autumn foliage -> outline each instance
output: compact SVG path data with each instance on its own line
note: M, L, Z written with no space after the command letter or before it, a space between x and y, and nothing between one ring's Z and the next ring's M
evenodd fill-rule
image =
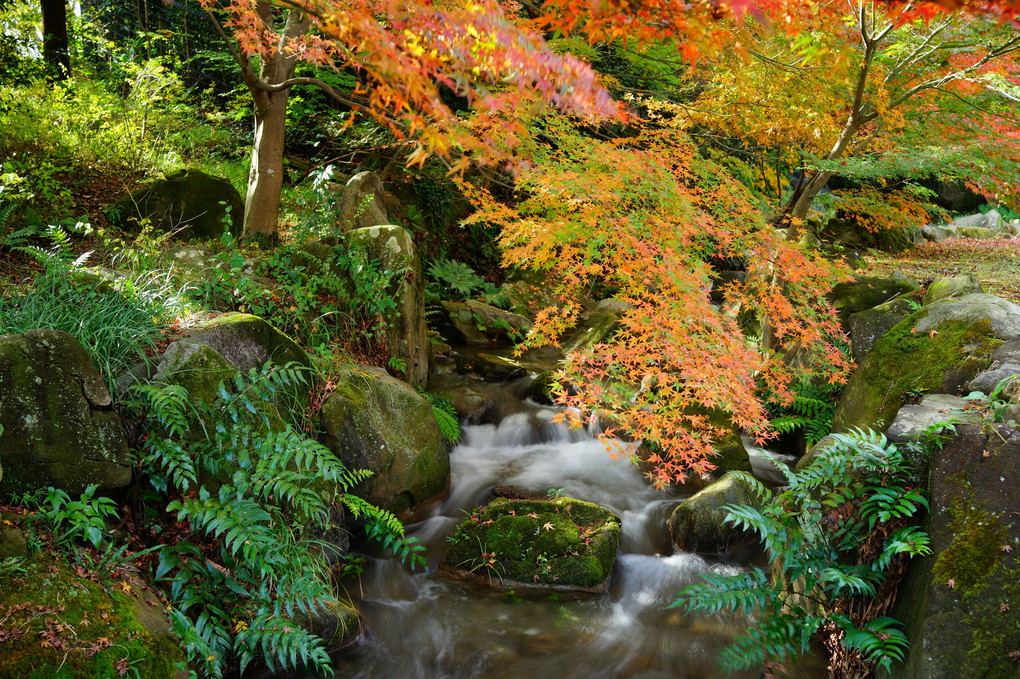
M824 346L837 370L821 379L838 379L845 363L830 341L841 332L824 295L843 274L842 270L788 243L769 226L747 190L717 165L700 157L679 123L648 125L632 136L597 141L581 133L576 124L561 116L545 116L530 125L539 132L527 147L534 164L515 177L516 201L502 204L480 189L467 187L482 208L473 219L501 225L505 263L546 272L561 305L541 312L527 345L555 343L580 314L579 301L596 285L630 306L612 340L570 355L559 377L568 386L561 398L574 422L583 422L602 408L613 413L618 426L608 433L642 438L653 447L654 482L663 486L712 469L714 430L704 414L709 411L726 411L737 425L762 439L768 435L768 419L757 389L762 382L783 400L794 371L779 355L762 349L742 323L765 317L784 346L803 345ZM746 282L729 285L724 304L713 303L710 293L727 263L736 260L747 266Z

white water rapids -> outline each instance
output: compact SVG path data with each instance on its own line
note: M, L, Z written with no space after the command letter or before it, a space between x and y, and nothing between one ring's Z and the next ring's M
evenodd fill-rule
M655 491L635 468L624 460L612 460L601 443L583 431L573 431L552 422L552 410L533 408L506 417L499 425L469 426L451 455L452 483L449 497L425 520L407 528L428 546L429 572L412 574L394 560L370 559L362 578L346 584L371 632L359 644L336 659L336 676L369 679L412 678L488 679L502 677L528 679L619 678L640 679L740 677L758 678L758 670L726 676L716 668L717 653L746 622L720 617L695 617L667 607L685 585L699 582L702 573L739 573L741 566L710 561L693 554L673 554L665 533L666 518L683 496ZM623 520L621 546L608 593L601 595L570 595L491 589L459 581L437 571L448 537L459 521L498 485L544 496L551 488L562 495L599 503L613 509ZM818 667L796 675L804 678L824 676Z

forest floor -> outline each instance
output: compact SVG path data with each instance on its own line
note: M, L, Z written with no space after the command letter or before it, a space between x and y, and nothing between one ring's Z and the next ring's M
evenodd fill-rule
M952 276L971 273L977 277L986 292L1020 304L1020 235L1012 238L984 239L951 239L938 243L926 243L901 253L886 253L874 252L867 257L866 267L875 276L888 276L898 271L922 283L944 276Z

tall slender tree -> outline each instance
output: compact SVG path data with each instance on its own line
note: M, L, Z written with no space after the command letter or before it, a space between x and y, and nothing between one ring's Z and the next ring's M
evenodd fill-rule
M66 79L71 74L71 69L67 23L67 6L65 0L41 0L43 40L43 54L50 78L56 80Z

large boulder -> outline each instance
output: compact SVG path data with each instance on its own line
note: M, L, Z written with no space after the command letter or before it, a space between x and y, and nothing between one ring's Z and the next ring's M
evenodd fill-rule
M49 486L60 488L73 496L82 493L89 485L97 484L105 491L128 486L132 477L132 464L120 418L112 409L112 399L103 380L83 347L69 333L52 330L32 330L23 334L0 337L0 458L4 473L0 481L0 499Z
M147 223L162 231L178 231L185 237L202 239L217 238L227 230L227 221L231 222L230 231L236 235L240 233L243 216L244 205L240 195L229 181L194 169L184 169L155 181L116 203L111 211L113 221L129 228L141 229Z
M990 394L1005 380L1010 380L1016 376L1020 375L1020 338L1016 338L1005 343L997 349L993 357L993 361L987 370L977 375L969 383L967 388L971 391L977 391Z
M668 529L671 540L678 550L702 553L723 554L754 539L753 535L724 522L727 513L726 506L732 504L761 506L745 474L731 472L681 503L673 512L668 521Z
M958 298L970 294L983 292L980 282L974 275L969 273L951 277L944 277L937 279L930 284L924 294L922 304L928 305L946 298Z
M846 326L851 315L874 307L904 295L908 295L919 290L921 285L901 274L897 273L888 278L861 276L852 281L837 284L827 296L837 311L840 321Z
M606 591L619 546L621 519L605 507L571 498L560 498L550 501L497 498L462 522L449 540L450 546L443 561L443 569L460 576L504 587L533 587L598 592Z
M521 341L531 328L531 323L526 317L519 314L503 310L477 300L447 301L441 303L445 314L440 331L452 342L474 346L508 345Z
M134 676L150 679L174 679L185 674L178 674L175 664L184 664L185 658L177 640L172 636L164 607L141 595L141 582L123 583L125 587L107 587L79 575L65 562L41 554L23 562L17 574L0 578L0 620L5 621L0 631L0 679L68 679Z
M880 337L912 313L914 307L908 299L898 298L866 310L855 313L849 316L849 332L851 340L852 353L855 361L859 363L871 352Z
M833 423L833 432L845 431L853 427L883 430L890 424L905 400L926 393L955 393L991 364L995 350L1007 339L1020 335L1020 307L1000 298L984 294L971 294L958 300L945 299L918 310L882 336L851 378L838 404Z
M349 179L343 187L336 186L338 217L339 222L336 226L342 231L389 224L390 220L387 215L384 203L385 191L380 177L375 172L365 171L356 174Z
M391 357L403 362L403 378L414 387L423 387L427 381L428 371L428 348L424 298L424 285L419 258L409 233L400 226L383 225L355 229L345 234L345 244L349 247L359 247L364 248L369 260L380 263L383 270L395 273L386 294L396 300L395 308L382 312L383 339Z
M893 616L904 622L911 647L905 663L894 668L897 679L974 679L992 677L1014 678L1018 676L1017 651L1020 647L1020 522L1015 519L1020 502L1020 485L1016 476L1020 465L1020 431L1000 424L991 429L975 424L957 427L957 435L932 455L930 462L930 513L925 526L931 537L932 555L913 559L900 588Z
M397 512L413 509L440 495L446 490L450 473L449 448L441 434L428 401L411 387L379 370L352 366L335 376L336 387L321 408L320 421L324 443L351 469L368 469L374 475L355 490L358 494L377 506Z

